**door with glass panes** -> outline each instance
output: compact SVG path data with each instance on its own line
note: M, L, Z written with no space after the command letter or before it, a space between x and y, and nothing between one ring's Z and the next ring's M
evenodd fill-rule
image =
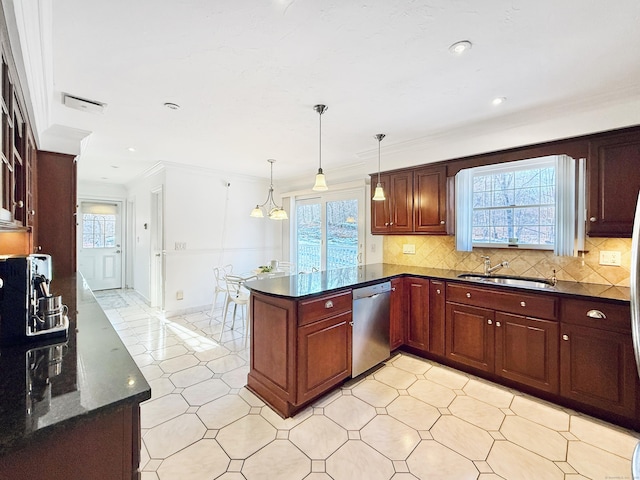
M295 244L296 272L310 272L356 266L363 262L364 230L364 207L358 191L352 192L341 192L313 198L296 199L295 230Z

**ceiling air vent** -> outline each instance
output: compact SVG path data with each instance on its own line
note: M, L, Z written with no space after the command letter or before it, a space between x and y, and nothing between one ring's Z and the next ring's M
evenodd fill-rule
M95 101L90 100L77 97L67 94L63 94L63 102L65 106L79 110L88 112L93 113L103 113L105 108L106 108L106 104Z

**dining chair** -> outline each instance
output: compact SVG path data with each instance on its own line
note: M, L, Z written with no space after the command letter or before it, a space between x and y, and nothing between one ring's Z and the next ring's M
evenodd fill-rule
M232 302L234 304L231 330L233 330L235 325L237 306L241 307L244 324L244 340L247 341L250 323L250 313L248 308L250 297L249 292L244 286L244 282L256 276L246 278L232 275L226 275L225 280L227 290L227 294L222 319L222 325L220 333L219 342L221 342L228 312L229 306Z
M227 287L224 279L227 275L232 274L233 268L234 267L230 264L223 266L214 266L213 269L215 281L214 288L214 295L212 307L210 314L210 317L213 318L218 296L221 292L226 298L227 292Z

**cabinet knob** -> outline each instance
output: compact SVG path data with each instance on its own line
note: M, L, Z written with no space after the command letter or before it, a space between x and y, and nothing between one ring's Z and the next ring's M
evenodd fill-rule
M440 289L436 289L436 292L439 296L441 294L441 290Z
M392 287L391 289L392 291L396 291L396 287Z
M395 223L392 222L390 222L389 225L391 226Z
M597 218L595 217L590 217L590 222L592 222L592 223L597 221Z
M606 315L602 312L598 310L592 309L593 310L589 310L586 314L587 317L594 319L607 319Z
M487 322L488 325L492 325L493 323L494 322L490 319L488 319Z
M565 334L563 336L562 334L562 338L564 341L568 341L569 340L569 336Z
M496 327L501 327L501 322L497 321L499 322L496 322Z
M389 226L389 222L385 222L385 226Z
M16 202L14 202L14 203L17 208L23 208L24 204L25 203L21 200L20 200Z
M446 224L445 223L445 220L441 220L440 223L442 225Z
M466 296L467 298L471 298L471 293L468 293L467 291Z
M350 324L349 325L353 327L354 326L354 322L352 321L348 323Z
M325 304L325 308L328 309L333 308L334 305L332 301L330 300L328 300Z
M35 212L36 214L35 210L32 209L29 213L31 216L35 216Z
M526 307L526 303L525 301L521 301L520 304L521 307Z

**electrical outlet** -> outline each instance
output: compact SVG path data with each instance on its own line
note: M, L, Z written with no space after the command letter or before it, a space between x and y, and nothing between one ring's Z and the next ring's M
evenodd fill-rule
M182 290L178 290L176 293L176 299L179 300L183 300L184 296L183 292Z
M403 244L403 254L415 254L415 244Z
M600 256L599 263L600 265L615 266L621 266L621 251L600 251Z
M186 242L175 242L175 250L186 250Z

